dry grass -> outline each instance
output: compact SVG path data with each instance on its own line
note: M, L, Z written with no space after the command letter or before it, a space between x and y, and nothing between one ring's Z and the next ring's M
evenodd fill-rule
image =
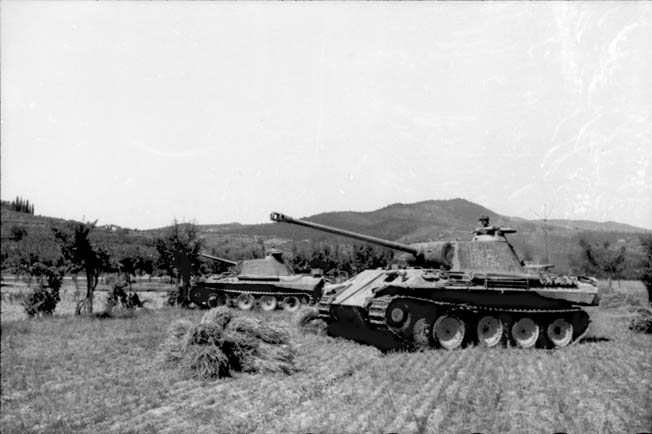
M30 432L55 433L260 433L447 432L521 433L532 432L604 433L649 431L652 424L652 336L629 332L627 319L614 315L612 311L598 311L592 340L558 351L470 348L454 352L436 351L383 354L375 348L340 339L291 330L289 336L295 347L294 363L298 371L289 377L283 373L245 374L212 382L181 377L176 369L164 368L156 356L169 335L186 336L188 330L201 322L204 312L165 308L140 312L132 318L101 320L60 317L2 322L1 393L0 431L4 434ZM265 323L272 319L289 325L298 318L284 312L253 312L245 317ZM276 351L275 358L285 358L283 346L261 343L261 351ZM207 353L197 359L214 364L215 353Z

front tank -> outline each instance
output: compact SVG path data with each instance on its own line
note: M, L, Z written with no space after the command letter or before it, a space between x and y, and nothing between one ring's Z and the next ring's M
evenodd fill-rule
M591 277L558 275L544 271L546 267L525 267L504 234L517 232L513 229L488 226L488 217L482 227L474 231L474 237L467 241L442 241L407 245L366 236L273 213L272 220L297 224L397 249L411 254L414 267L388 270L367 270L338 285L327 287L319 303L319 315L336 334L342 331L385 332L406 345L452 349L471 343L487 347L511 345L523 348L562 348L580 340L586 334L590 322L586 307L598 305L597 281Z

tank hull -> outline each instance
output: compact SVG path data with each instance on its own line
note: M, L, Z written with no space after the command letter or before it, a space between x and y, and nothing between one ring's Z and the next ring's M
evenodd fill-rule
M438 347L437 330L441 334L448 331L434 325L440 320L444 319L460 329L463 338L455 348L470 342L482 343L483 333L480 329L487 322L494 324L501 343L529 347L554 348L566 346L580 339L588 331L589 317L584 308L597 304L597 290L594 285L569 277L562 281L524 274L504 275L470 274L421 269L368 270L341 284L328 289L319 304L320 317L328 323L332 334L339 334L343 330L365 337L365 331L388 332L401 344ZM530 339L519 339L519 326Z
M238 299L245 295L253 297L254 303L260 304L261 297L274 298L277 307L282 307L286 301L292 298L302 304L307 304L319 299L324 282L322 278L307 276L295 276L268 277L270 278L259 277L247 279L236 277L229 277L210 282L202 282L192 287L189 293L189 298L195 305L205 308L214 307L220 305L237 303Z

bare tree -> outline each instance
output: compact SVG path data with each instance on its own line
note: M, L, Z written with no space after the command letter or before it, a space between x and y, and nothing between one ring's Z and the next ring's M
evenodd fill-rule
M651 305L652 303L652 235L648 235L640 238L643 249L644 254L642 267L641 274L641 279L645 286L647 290L648 294L648 300Z

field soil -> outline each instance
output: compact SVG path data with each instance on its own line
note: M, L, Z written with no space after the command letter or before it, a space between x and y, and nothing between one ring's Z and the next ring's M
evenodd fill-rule
M1 433L219 433L354 433L363 432L386 433L472 433L586 433L643 432L652 430L652 336L628 331L628 319L618 309L594 310L591 335L576 345L556 351L472 347L450 352L440 350L384 353L375 348L339 338L304 333L293 326L296 317L283 311L245 313L260 319L289 327L298 370L295 374L241 374L213 381L188 380L185 374L161 362L162 346L169 324L180 318L198 322L204 312L167 307L154 301L133 315L110 319L77 318L63 311L52 317L35 319L5 318L5 311L18 300L5 294L3 286L1 353L1 400L0 429ZM162 297L162 293L148 293L153 297Z

